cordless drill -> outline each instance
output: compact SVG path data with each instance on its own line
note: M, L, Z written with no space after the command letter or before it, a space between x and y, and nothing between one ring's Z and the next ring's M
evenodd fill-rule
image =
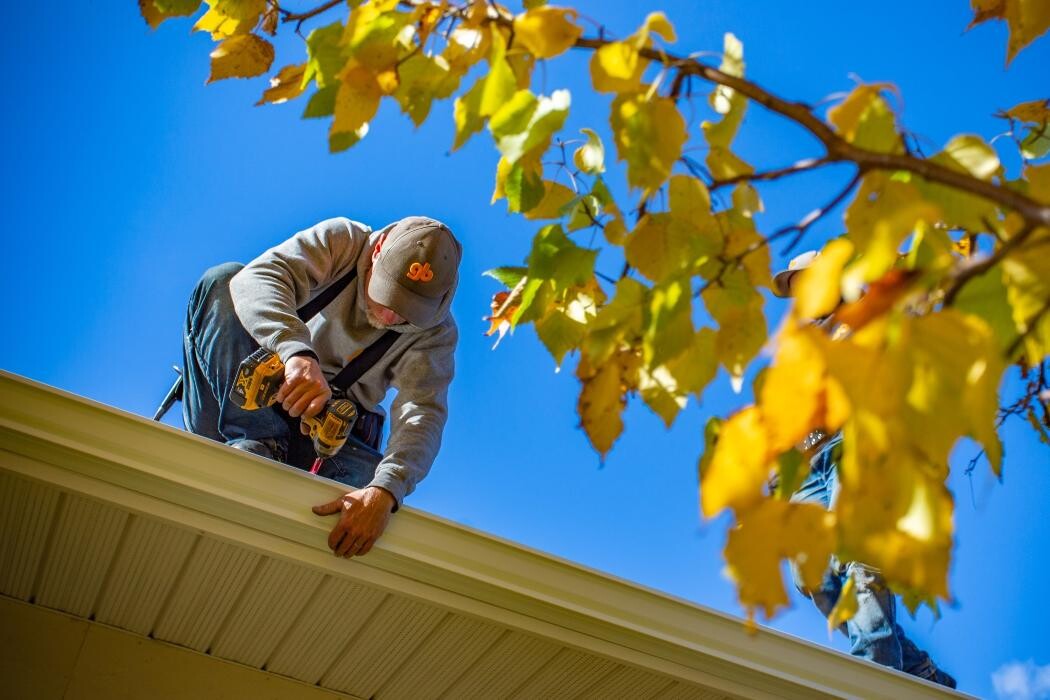
M277 354L260 347L241 362L229 397L244 410L256 410L273 405L276 401L278 391L284 380L284 365ZM357 417L357 411L354 403L346 399L335 399L329 401L324 410L315 417L303 417L302 421L308 426L317 457L310 471L316 474L324 459L334 456L342 448Z

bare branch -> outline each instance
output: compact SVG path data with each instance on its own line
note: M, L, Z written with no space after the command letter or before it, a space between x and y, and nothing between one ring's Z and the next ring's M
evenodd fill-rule
M743 174L720 180L715 180L710 183L709 189L715 189L743 182L769 181L818 168L831 162L827 156L819 158L810 158L799 161L792 165L782 168L757 173Z
M973 260L968 260L960 266L959 270L954 274L950 285L945 293L944 304L948 306L953 304L958 294L969 281L981 275L999 263L1008 255L1022 244L1035 230L1034 226L1029 225L1024 229L1001 245L995 253L984 258Z

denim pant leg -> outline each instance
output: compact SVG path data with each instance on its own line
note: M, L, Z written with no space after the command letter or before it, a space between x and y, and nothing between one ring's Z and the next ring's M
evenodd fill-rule
M902 644L896 632L900 629L896 622L896 598L878 571L857 562L851 562L846 568L846 575L853 577L858 604L857 610L853 617L846 622L847 634L851 643L851 654L898 670L902 670Z
M791 567L795 585L802 593L810 598L825 617L829 616L839 598L847 576L853 577L858 599L858 610L854 617L839 628L850 640L852 654L901 670L901 645L895 633L895 598L885 585L878 573L860 564L851 563L844 567L836 558L832 557L820 586L815 590L806 589L798 568L794 563ZM834 502L838 489L837 466L836 461L842 439L834 438L823 447L810 459L810 474L791 498L792 502L815 503L829 509Z
M375 473L376 467L382 458L382 454L350 435L346 443L336 455L325 460L319 472L321 476L358 488L365 486L372 481Z
M240 362L259 346L242 326L234 311L228 282L243 266L237 263L226 263L208 269L194 288L189 304L184 331L184 380L183 417L186 428L195 433L226 443L246 439L261 440L270 438L286 446L289 434L287 424L271 407L247 412L228 399Z
M830 507L834 485L834 463L831 458L832 450L830 444L810 458L810 470L807 477L791 497L791 502L816 504L826 509ZM802 578L800 569L794 561L789 562L795 587L804 595L810 598L825 617L829 615L839 598L844 579L837 561L833 557L817 589L811 589L806 586ZM842 631L847 632L843 626Z

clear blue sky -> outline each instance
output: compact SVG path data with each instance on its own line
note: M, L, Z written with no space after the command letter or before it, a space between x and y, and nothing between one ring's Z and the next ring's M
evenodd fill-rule
M497 153L485 134L451 156L451 103L437 104L430 122L419 130L387 104L366 140L346 154L327 155L324 122L299 120L303 102L255 109L264 81L228 81L205 87L211 41L178 19L150 32L129 0L122 3L70 3L56 13L45 3L23 3L0 29L3 74L8 76L3 121L2 293L6 331L0 349L0 367L139 414L150 415L173 377L169 365L180 361L180 331L187 295L203 268L227 260L245 261L292 233L328 216L346 215L377 227L408 214L426 214L445 220L465 243L462 282L454 308L462 334L444 448L431 475L408 502L413 506L717 609L740 614L733 587L721 574L726 521L700 522L695 467L704 419L740 405L720 375L701 406L691 405L669 432L637 401L627 411L628 429L603 466L588 446L575 416L576 381L569 370L559 374L530 329L523 329L493 353L481 320L497 284L479 274L487 268L520 262L537 227L488 204ZM904 94L904 122L933 151L955 133L972 132L990 139L1003 129L994 111L1047 95L1050 40L1027 49L1005 70L1005 26L989 24L963 34L970 17L967 0L873 3L713 1L663 3L684 51L719 51L726 30L742 38L750 76L788 97L812 102L852 86L851 72L866 81L893 80ZM949 483L957 499L958 542L950 579L956 600L936 623L927 612L903 624L969 692L994 698L993 672L1012 661L1050 664L1046 594L1050 455L1019 424L1007 424L1005 480L999 485L979 466L970 485L962 470L975 448L959 448ZM750 161L779 166L819 151L801 132L752 106L739 145ZM846 172L832 170L764 188L766 230L794 220L834 192ZM607 138L607 97L587 97L586 56L567 56L548 65L545 89L571 88L574 106L566 132L593 125ZM808 601L796 599L793 609L771 622L778 629L842 649ZM644 3L591 2L579 5L585 14L602 17L618 36L632 32L650 8ZM284 28L277 66L302 60L298 39ZM837 232L837 214L809 238L815 245ZM783 308L772 300L766 309L774 320Z

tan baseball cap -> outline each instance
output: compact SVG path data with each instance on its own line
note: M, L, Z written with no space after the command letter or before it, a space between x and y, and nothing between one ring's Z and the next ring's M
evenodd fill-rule
M779 272L773 277L773 290L775 295L779 297L790 297L790 282L792 277L799 272L813 265L816 259L820 255L820 251L807 251L797 256L790 261L787 269Z
M390 229L373 264L368 294L376 302L391 309L415 326L426 327L432 326L439 311L454 292L458 277L458 269L462 254L461 246L446 225L428 217L413 216L400 220Z

